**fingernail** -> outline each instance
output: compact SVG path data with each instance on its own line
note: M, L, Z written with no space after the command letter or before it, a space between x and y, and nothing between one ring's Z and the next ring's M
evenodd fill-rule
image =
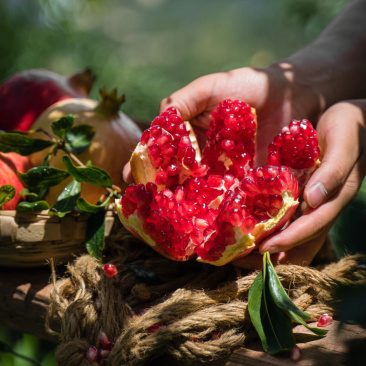
M323 184L319 182L315 184L307 191L307 201L309 205L313 208L315 208L319 206L325 199L328 193Z

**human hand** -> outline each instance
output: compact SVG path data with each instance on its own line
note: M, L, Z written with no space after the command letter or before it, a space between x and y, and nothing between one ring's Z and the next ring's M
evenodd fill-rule
M160 107L160 113L170 106L175 106L185 121L189 120L194 127L199 141L204 137L203 131L208 129L211 113L223 99L241 99L256 109L259 121L258 125L257 138L261 143L258 147L256 159L258 165L265 164L267 157L267 149L274 136L280 132L283 126L287 125L294 118L313 118L314 105L318 104L316 96L312 93L311 88L303 83L293 82L290 65L277 64L265 69L241 68L226 72L212 74L200 77L162 101ZM132 183L130 166L126 164L123 174L125 181Z
M254 269L262 267L262 257L260 253L269 252L274 263L289 263L303 265L309 265L324 242L330 228L344 207L356 196L366 172L366 100L359 100L355 101L345 102L336 104L327 110L318 122L317 129L320 148L323 152L322 164L314 173L305 187L304 194L305 201L300 206L299 217L284 230L264 241L259 247L259 253L253 253L235 262L237 266L249 269Z

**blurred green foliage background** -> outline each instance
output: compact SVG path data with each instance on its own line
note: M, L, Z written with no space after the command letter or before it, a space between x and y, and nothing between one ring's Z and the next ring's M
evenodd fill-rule
M45 68L63 75L69 75L86 67L91 67L97 76L97 81L91 96L98 99L98 90L105 85L110 89L117 87L119 92L127 95L122 110L132 117L151 121L158 112L160 100L201 75L244 66L264 67L286 56L315 39L345 4L346 0L106 0L0 0L0 83L16 72L33 68ZM45 366L54 366L54 346L29 335L23 335L0 327L0 341L10 344L14 350L38 360ZM27 365L25 361L0 352L0 365L5 366Z
M151 0L32 0L1 0L0 5L0 82L15 72L32 68L45 68L64 75L69 75L87 66L93 69L98 78L92 97L97 98L99 88L104 85L110 88L117 87L120 93L125 93L127 98L124 110L129 116L151 120L155 117L161 99L201 75L243 66L265 67L276 60L286 56L314 39L324 28L344 4L345 0Z

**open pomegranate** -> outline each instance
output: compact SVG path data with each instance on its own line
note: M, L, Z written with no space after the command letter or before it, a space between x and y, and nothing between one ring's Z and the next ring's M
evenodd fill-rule
M86 69L69 77L65 77L56 73L43 69L31 69L14 74L3 83L0 87L0 129L5 130L11 130L28 131L41 113L51 105L61 100L68 98L87 97L93 85L95 78L90 69Z
M290 138L276 138L269 148L269 164L262 167L253 167L256 147L256 114L254 109L242 101L225 100L213 111L206 144L201 156L190 124L182 119L174 108L170 108L154 119L149 129L145 131L131 158L131 169L136 184L130 185L117 206L122 225L163 255L174 260L186 260L196 256L199 261L219 265L223 265L252 251L261 240L283 227L291 217L299 204L299 183L290 169L307 170L317 165L319 153L315 131L307 121L292 121L289 127L284 129L279 136L290 130ZM290 163L285 159L288 152L297 148L302 151ZM296 136L293 126L297 126L299 130ZM301 148L295 143L301 140ZM308 137L312 141L309 149Z
M24 187L17 174L19 172L23 173L27 171L31 168L31 165L28 157L24 156L14 153L0 153L0 187L6 184L13 185L16 191L16 193L13 199L3 205L3 210L15 210L16 206L20 202L22 198L20 193Z
M55 103L42 113L33 126L35 130L40 128L52 134L51 123L65 116L71 115L75 116L74 125L88 125L94 128L95 134L88 149L77 157L85 164L90 160L93 165L107 170L111 177L114 184L124 191L127 186L122 178L122 168L128 161L132 152L141 136L141 130L135 122L120 110L121 105L124 101L124 95L118 96L116 88L109 93L106 88L101 88L100 93L100 101L93 100L88 98L71 98ZM91 203L96 203L106 191L102 188L86 183L82 183L82 197ZM50 188L45 198L52 205L71 179ZM62 159L65 153L59 149L56 154L51 157L49 165L56 168L65 169ZM49 152L44 150L30 155L31 162L35 166L40 166ZM44 138L43 133L37 132L33 137Z

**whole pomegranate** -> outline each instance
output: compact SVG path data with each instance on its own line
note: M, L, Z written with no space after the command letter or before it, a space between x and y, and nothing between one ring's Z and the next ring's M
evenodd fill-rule
M41 113L51 105L61 100L69 98L84 97L88 96L95 80L95 77L90 69L86 69L69 77L65 77L45 69L32 69L14 74L3 83L0 87L0 129L5 130L11 130L28 131Z
M269 164L262 167L253 167L256 148L256 114L254 109L242 101L225 100L213 111L206 144L201 157L191 126L180 117L175 108L170 108L154 119L149 129L145 131L131 158L131 169L136 184L129 186L117 206L119 217L126 228L166 257L177 260L186 260L197 255L197 260L217 265L223 265L252 251L261 240L283 227L293 214L299 203L299 184L292 170L310 169L318 164L319 150L316 133L308 121L294 121L281 132L286 138L275 137L275 146L271 143L269 151ZM284 156L290 153L292 157L288 163Z
M141 130L127 115L120 111L120 107L124 100L124 95L118 97L116 89L109 93L105 87L100 90L100 101L84 98L76 98L64 100L56 103L47 109L39 118L35 123L33 127L35 129L41 128L52 134L51 123L59 118L70 115L75 115L74 126L81 125L89 125L95 129L95 134L92 140L91 146L83 153L77 156L85 165L90 160L93 165L107 170L111 177L114 184L118 186L124 191L126 186L121 173L124 165L128 162L130 156L141 136ZM104 189L83 182L81 189L82 195L89 203L96 203L105 192ZM49 192L45 198L52 205L69 181L66 181L61 184L50 188ZM62 159L65 153L59 150L56 155L50 159L50 166L61 169L65 169ZM30 156L31 161L34 166L41 165L48 151L41 151ZM35 137L44 137L42 133L37 133Z
M17 174L19 172L23 173L30 169L31 165L28 157L25 157L15 153L0 153L0 187L6 184L10 184L14 186L16 193L12 200L3 205L3 210L14 210L21 199L22 198L20 194L21 191L24 187Z

